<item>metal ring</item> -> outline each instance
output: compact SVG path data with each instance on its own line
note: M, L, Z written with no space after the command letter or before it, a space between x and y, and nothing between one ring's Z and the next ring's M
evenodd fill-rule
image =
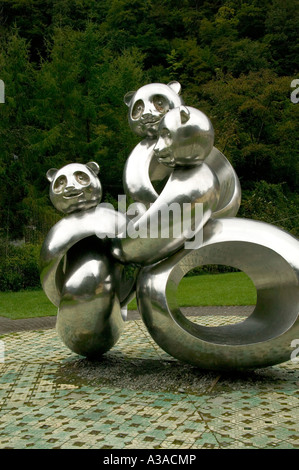
M166 260L141 270L137 284L137 294L138 306L145 324L151 336L160 347L175 358L202 368L215 369L242 369L267 366L290 360L292 339L299 338L299 244L295 238L270 224L250 220L233 218L227 219L210 220L204 228L203 245L195 251L182 250ZM238 268L243 271L252 279L257 291L257 302L254 312L242 322L232 325L209 327L194 324L183 315L176 301L176 290L181 279L190 269L207 264L222 264Z

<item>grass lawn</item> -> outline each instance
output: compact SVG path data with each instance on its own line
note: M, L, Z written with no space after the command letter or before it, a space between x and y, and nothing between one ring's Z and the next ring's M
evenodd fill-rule
M241 271L236 273L231 273L212 275L203 275L183 278L178 288L177 297L180 306L234 305L252 305L256 303L256 290L251 280ZM42 290L33 290L35 291L7 292L0 292L0 316L16 319L56 315L58 309L51 304ZM132 310L137 308L135 299L130 303L128 308Z
M236 273L231 273L211 275L204 275L186 278L183 279L178 288L177 297L180 307L189 306L229 305L254 305L256 302L256 290L254 284L248 276L241 271Z

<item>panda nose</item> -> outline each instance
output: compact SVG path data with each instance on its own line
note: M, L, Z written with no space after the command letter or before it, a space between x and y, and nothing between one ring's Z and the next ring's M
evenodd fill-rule
M145 123L156 122L158 118L158 117L153 111L152 113L148 113L144 114L143 115L141 118L141 122Z
M75 189L75 185L73 184L68 183L65 188L65 190L64 190L66 194L68 194L74 191Z
M151 114L149 113L145 113L147 114L143 114L141 118L142 121L146 121L151 118Z

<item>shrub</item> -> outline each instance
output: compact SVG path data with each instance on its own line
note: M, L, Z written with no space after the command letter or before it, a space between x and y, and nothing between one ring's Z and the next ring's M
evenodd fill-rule
M238 216L258 220L263 221L281 228L295 236L299 237L298 216L298 196L287 192L287 188L282 184L270 184L264 181L258 181L255 185L252 191L244 191L242 197L242 204Z
M25 289L40 288L40 280L38 264L40 246L25 244L20 246L16 246L9 244L6 246L2 239L0 243L0 258L1 262L0 267L0 291L17 291Z

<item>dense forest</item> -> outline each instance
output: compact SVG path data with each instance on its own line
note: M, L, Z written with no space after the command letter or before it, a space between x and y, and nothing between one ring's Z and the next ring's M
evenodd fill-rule
M182 86L182 95L186 104L202 110L210 117L215 129L216 145L232 163L241 181L243 200L239 215L262 220L275 224L298 236L298 208L299 142L298 138L299 104L291 100L292 82L299 77L299 0L145 0L0 0L0 78L5 84L5 103L0 105L0 185L0 233L2 245L19 238L38 245L49 228L59 217L49 200L46 172L51 167L60 167L68 163L95 161L99 164L105 199L112 202L122 192L122 171L128 155L138 141L128 126L127 108L122 100L125 93L148 83L178 80Z

